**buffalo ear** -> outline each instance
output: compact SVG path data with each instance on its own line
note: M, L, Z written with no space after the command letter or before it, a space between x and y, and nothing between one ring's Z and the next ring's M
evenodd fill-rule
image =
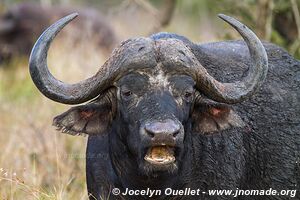
M73 135L93 135L105 133L109 128L112 121L112 112L111 105L105 104L100 104L95 102L91 103L85 105L74 107L70 109L62 114L55 117L53 121L53 125L55 126L64 133L67 133Z
M244 127L245 125L244 121L241 118L229 105L224 104L220 104L211 100L203 99L197 102L196 101L193 111L192 115L193 123L193 131L194 133L205 134L211 134L215 132L220 132L220 131L235 127Z

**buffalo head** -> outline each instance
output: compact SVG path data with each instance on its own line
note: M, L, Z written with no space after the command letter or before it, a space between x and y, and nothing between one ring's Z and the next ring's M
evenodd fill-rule
M234 104L244 101L252 95L262 83L266 75L268 66L266 53L262 44L255 34L244 25L232 18L224 15L218 15L236 29L244 39L248 46L252 62L247 75L239 81L231 83L222 83L213 78L200 63L192 52L189 42L179 38L140 37L127 40L114 50L111 56L94 76L75 84L66 84L56 79L49 71L47 65L47 52L52 41L62 28L78 15L72 14L60 20L48 28L37 41L32 51L30 59L30 74L37 88L47 97L55 101L66 104L78 104L93 100L87 104L73 108L54 119L54 125L63 131L75 135L82 133L92 135L109 134L111 144L127 152L127 157L136 164L138 170L143 173L156 172L162 172L174 173L179 169L186 155L191 132L196 129L205 132L214 131L213 123L218 123L224 128L227 122L237 126L243 125L241 119L228 108L227 104Z

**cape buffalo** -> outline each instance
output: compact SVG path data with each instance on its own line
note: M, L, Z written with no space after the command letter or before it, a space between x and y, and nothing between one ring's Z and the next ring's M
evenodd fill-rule
M240 33L245 41L230 41L202 44L196 44L182 36L166 33L160 33L147 37L140 37L127 40L114 50L111 56L94 76L74 84L68 84L56 79L49 71L47 65L47 51L53 39L62 28L78 15L72 14L60 20L48 28L37 41L32 51L30 59L30 74L37 88L51 100L66 104L79 104L92 100L85 105L77 106L54 118L54 125L63 132L73 135L87 134L89 136L87 148L86 169L88 191L91 199L244 199L288 199L299 196L296 192L300 184L300 115L299 87L300 79L300 63L279 47L269 43L262 44L252 31L234 18L222 14L218 15ZM226 194L212 193L218 189L228 189Z
M114 31L105 18L97 11L93 9L80 9L68 7L56 6L51 7L49 6L43 6L39 4L27 3L22 3L12 7L6 12L0 16L0 61L8 60L12 57L22 55L28 55L28 56L35 41L45 28L60 18L71 12L78 11L82 17L74 24L73 29L76 34L71 35L74 43L80 39L91 40L104 50L105 53L111 51L115 44L116 39Z

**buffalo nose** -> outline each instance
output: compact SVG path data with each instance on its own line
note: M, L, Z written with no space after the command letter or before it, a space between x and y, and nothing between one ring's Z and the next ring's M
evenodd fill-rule
M148 135L152 138L162 136L169 136L176 137L180 131L180 125L174 121L169 119L162 122L158 122L146 123L145 126L145 130L147 134Z

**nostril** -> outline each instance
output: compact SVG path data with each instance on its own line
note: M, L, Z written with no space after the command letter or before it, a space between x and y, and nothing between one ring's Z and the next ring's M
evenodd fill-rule
M152 138L156 135L152 132L146 129L145 131L149 137L150 136Z
M177 130L179 131L175 131L173 134L173 137L176 137L179 133L181 131Z

